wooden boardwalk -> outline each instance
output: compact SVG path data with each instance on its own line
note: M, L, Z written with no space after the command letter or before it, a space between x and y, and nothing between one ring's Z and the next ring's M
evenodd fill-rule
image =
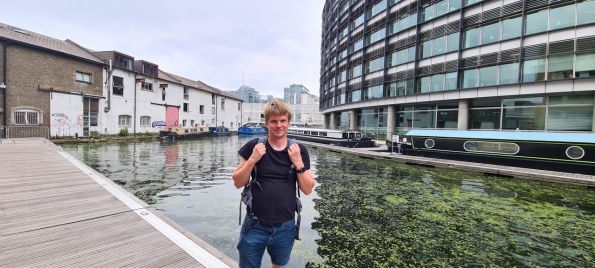
M298 140L299 143L310 145L310 146L322 148L337 152L352 154L367 158L391 160L411 164L447 168L452 168L485 173L504 176L533 179L572 184L582 185L590 187L595 187L595 176L573 173L568 173L551 171L516 167L495 165L433 158L403 155L396 153L388 153L386 145L374 148L349 148L306 141ZM383 141L376 141L378 143Z
M46 139L31 138L27 139L0 140L0 267L200 267L237 267L236 263L159 213L103 176L74 158Z

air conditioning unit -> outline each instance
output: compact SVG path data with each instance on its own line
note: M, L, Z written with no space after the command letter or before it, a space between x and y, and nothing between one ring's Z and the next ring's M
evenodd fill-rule
M108 107L104 107L104 112L106 112L106 113L110 111Z

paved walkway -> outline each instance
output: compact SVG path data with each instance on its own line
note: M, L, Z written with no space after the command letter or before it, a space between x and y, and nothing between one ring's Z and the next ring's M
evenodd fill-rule
M236 263L159 213L103 176L63 151L48 140L40 138L0 140L0 267L7 267L232 267L237 267Z
M423 157L404 155L396 153L391 153L387 151L387 146L380 141L376 141L376 144L383 144L379 147L371 148L349 148L299 140L299 143L307 144L314 147L324 148L337 152L354 154L363 157L378 159L386 159L411 164L447 168L454 168L458 169L513 177L535 179L556 182L582 185L591 187L595 187L595 176L573 173L568 173L534 169L478 163Z

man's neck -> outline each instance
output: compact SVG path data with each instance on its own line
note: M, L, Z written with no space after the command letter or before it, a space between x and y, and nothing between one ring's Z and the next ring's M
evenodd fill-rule
M269 143L272 148L278 151L284 150L287 146L287 138L288 137L284 136L281 138L274 138L268 137L267 139Z

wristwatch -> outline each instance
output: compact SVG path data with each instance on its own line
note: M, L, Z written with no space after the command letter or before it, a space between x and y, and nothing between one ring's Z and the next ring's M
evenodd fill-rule
M303 166L299 169L295 171L298 173L304 173L306 170L305 166Z

